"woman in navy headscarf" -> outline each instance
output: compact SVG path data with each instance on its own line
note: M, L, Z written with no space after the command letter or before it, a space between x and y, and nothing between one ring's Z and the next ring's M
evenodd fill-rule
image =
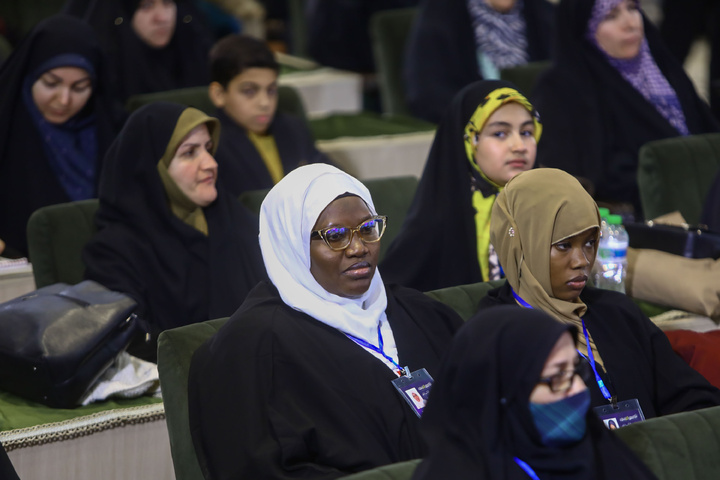
M107 82L104 57L91 28L79 20L63 15L57 15L40 22L0 68L0 154L0 177L4 181L0 193L0 238L7 244L4 256L14 257L27 255L26 224L32 211L47 205L95 197L101 158L121 125L122 114L107 93Z

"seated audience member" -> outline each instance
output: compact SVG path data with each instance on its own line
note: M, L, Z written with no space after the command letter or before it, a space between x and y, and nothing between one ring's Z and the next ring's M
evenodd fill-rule
M558 7L555 64L538 82L531 99L543 114L546 134L538 154L538 164L562 169L574 175L586 178L594 184L595 198L599 201L633 205L636 219L643 218L636 177L639 147L650 141L676 136L712 132L720 130L707 105L698 95L682 67L662 43L657 31L641 12L636 0L562 0Z
M590 407L590 394L585 383L592 382L592 373L576 351L578 330L575 325L558 322L540 310L529 310L502 306L479 312L459 330L444 358L421 422L421 431L429 446L429 454L414 472L413 480L460 479L545 479L552 478L575 479L651 479L656 478L632 453L626 445L606 428Z
M26 224L33 211L44 206L95 197L102 156L122 124L122 111L116 107L108 91L108 78L102 51L91 29L81 21L67 15L56 15L40 22L21 43L0 69L0 178L4 179L0 192L0 237L6 244L5 257L27 256Z
M471 84L458 93L439 125L416 194L402 230L393 242L382 263L382 270L386 281L426 291L456 285L498 279L502 276L495 251L489 240L491 209L497 195L509 179L521 172L531 169L535 163L536 147L542 132L540 117L525 97L510 82L487 80Z
M418 15L409 37L405 57L404 74L407 103L413 115L435 123L440 121L444 112L455 94L468 84L481 79L498 79L500 70L525 64L531 61L547 60L550 56L550 33L553 29L553 5L546 0L423 0L420 5Z
M291 172L272 189L263 202L260 215L260 246L270 281L260 283L222 329L195 353L190 370L189 387L190 426L196 451L206 478L329 479L387 464L420 457L426 452L417 432L418 416L390 382L400 377L400 365L414 372L424 367L432 375L462 320L451 309L416 291L397 286L385 287L376 265L386 218L377 215L368 190L358 181L334 167L320 164L301 167Z
M113 290L126 293L138 302L138 314L147 325L151 339L131 345L130 353L154 361L157 335L163 330L191 323L230 315L237 309L247 294L264 275L257 243L257 219L217 184L218 169L213 155L219 136L219 122L196 109L170 103L156 103L145 106L133 113L107 154L99 191L100 206L95 219L99 231L84 249L85 276Z
M231 35L219 41L212 49L210 55L210 68L212 80L209 89L210 98L218 110L216 114L221 121L223 136L217 152L217 160L222 173L221 182L227 190L236 196L247 190L268 189L278 182L285 174L301 165L328 161L326 157L316 149L310 132L302 119L277 111L278 99L278 87L277 83L279 67L272 52L263 41L242 35Z
M502 287L491 291L481 302L481 308L507 304L542 310L560 322L575 325L581 333L579 350L589 361L607 388L601 389L595 380L589 384L593 406L608 405L610 401L626 401L637 399L646 419L720 404L720 391L711 385L674 353L664 333L647 318L633 301L622 293L594 288L586 285L597 253L600 219L596 204L576 179L559 169L541 168L522 173L512 179L498 196L491 216L491 241L497 250L507 281Z
M110 66L120 97L124 102L129 96L195 86L206 85L208 81L207 72L204 67L213 39L211 34L192 2L171 0L70 0L64 9L67 13L80 17L94 28L104 49L110 58Z

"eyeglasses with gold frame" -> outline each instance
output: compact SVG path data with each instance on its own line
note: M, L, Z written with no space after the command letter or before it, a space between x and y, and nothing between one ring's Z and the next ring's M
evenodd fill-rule
M374 243L379 241L383 236L387 223L387 216L381 215L376 215L353 228L348 227L334 226L319 230L311 231L311 238L320 237L330 249L337 251L341 251L347 248L351 244L353 235L357 233L361 240L365 243Z

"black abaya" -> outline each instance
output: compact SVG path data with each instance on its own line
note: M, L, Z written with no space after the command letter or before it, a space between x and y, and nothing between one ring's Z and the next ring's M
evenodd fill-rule
M526 480L531 477L514 461L515 456L526 463L541 480L565 479L570 480L591 479L602 480L655 478L621 441L607 430L590 409L585 416L586 433L580 441L560 448L545 446L531 416L529 405L530 396L540 377L547 359L560 336L567 332L577 334L575 327L556 321L542 312L511 307L498 307L479 312L461 328L444 358L421 422L421 431L429 446L430 453L415 471L413 480L460 479Z
M421 457L426 451L417 431L418 417L390 383L397 376L382 362L337 330L284 304L273 284L263 282L251 292L243 305L220 331L194 354L189 381L190 426L196 451L206 478L330 479L386 464ZM462 322L452 310L420 293L400 287L387 288L387 314L397 346L400 364L411 369L426 368L433 376L454 332Z
M555 60L552 68L539 79L531 100L541 113L545 127L542 143L538 146L538 164L562 169L573 175L589 179L595 186L595 198L600 201L628 203L634 205L637 220L643 218L636 177L639 147L650 141L681 135L607 60L605 56L585 36L594 0L563 0L557 8ZM682 67L662 43L654 26L643 17L645 35L652 55L658 67L676 93L690 133L696 134L720 131L720 126L712 116L708 106L698 95Z
M84 249L83 258L86 268L85 277L99 282L112 290L127 293L138 302L138 314L149 324L152 340L147 352L136 351L137 355L152 359L155 355L154 342L162 330L232 314L255 284L265 276L257 238L258 220L218 185L218 198L203 210L208 226L208 236L183 222L172 213L157 168L157 163L163 155L184 106L168 103L154 103L136 111L108 152L99 192L100 206L95 219L99 231Z

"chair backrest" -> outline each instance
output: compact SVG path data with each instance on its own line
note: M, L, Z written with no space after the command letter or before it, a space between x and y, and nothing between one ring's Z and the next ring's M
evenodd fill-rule
M208 86L193 87L143 94L134 95L129 98L126 103L126 109L131 112L146 104L161 101L173 102L194 107L209 115L213 115L216 110L216 108L210 99L208 93ZM304 119L306 118L306 112L301 99L297 91L291 86L284 85L278 87L278 111L294 114Z
M679 479L688 480L708 480L720 478L720 441L720 406L706 409L686 412L654 418L618 429L614 431L649 468L661 480Z
M189 325L162 332L158 339L158 369L166 415L171 451L176 480L204 480L191 438L188 411L188 379L191 360L195 350L216 333L219 328L226 322L228 318L223 318Z
M36 287L39 288L59 282L75 284L83 280L85 266L81 258L83 248L97 230L94 223L94 217L99 204L98 199L91 199L47 206L39 209L32 214L28 221L27 234L30 259L32 263Z
M501 79L514 83L518 88L522 92L526 95L531 95L534 89L536 83L540 75L551 66L552 61L537 61L531 62L524 65L503 69L500 72Z
M389 177L378 179L370 179L362 181L369 190L377 211L388 217L388 226L381 242L380 254L379 259L381 260L395 237L399 232L405 217L409 209L419 180L413 176L400 176L398 177ZM240 201L252 211L259 213L261 205L268 191L268 189L243 192L240 196Z
M720 134L716 133L664 139L647 143L640 149L637 180L645 218L652 219L678 209L688 223L697 224L700 220L705 199L718 169L720 169Z
M406 102L403 75L404 53L408 36L417 15L417 8L404 8L381 11L373 14L370 20L370 34L380 89L382 109L385 114L398 115L396 114L410 115Z
M218 319L163 331L158 338L158 368L163 395L172 455L177 480L203 480L190 434L188 411L188 378L191 359L196 349L217 332L228 319ZM432 297L447 304L454 309L466 320L474 312L470 311L488 291L501 283L496 281L448 288L427 293ZM418 461L413 461L395 466L381 467L386 476L374 477L357 477L370 479L376 478L404 480L410 477Z

